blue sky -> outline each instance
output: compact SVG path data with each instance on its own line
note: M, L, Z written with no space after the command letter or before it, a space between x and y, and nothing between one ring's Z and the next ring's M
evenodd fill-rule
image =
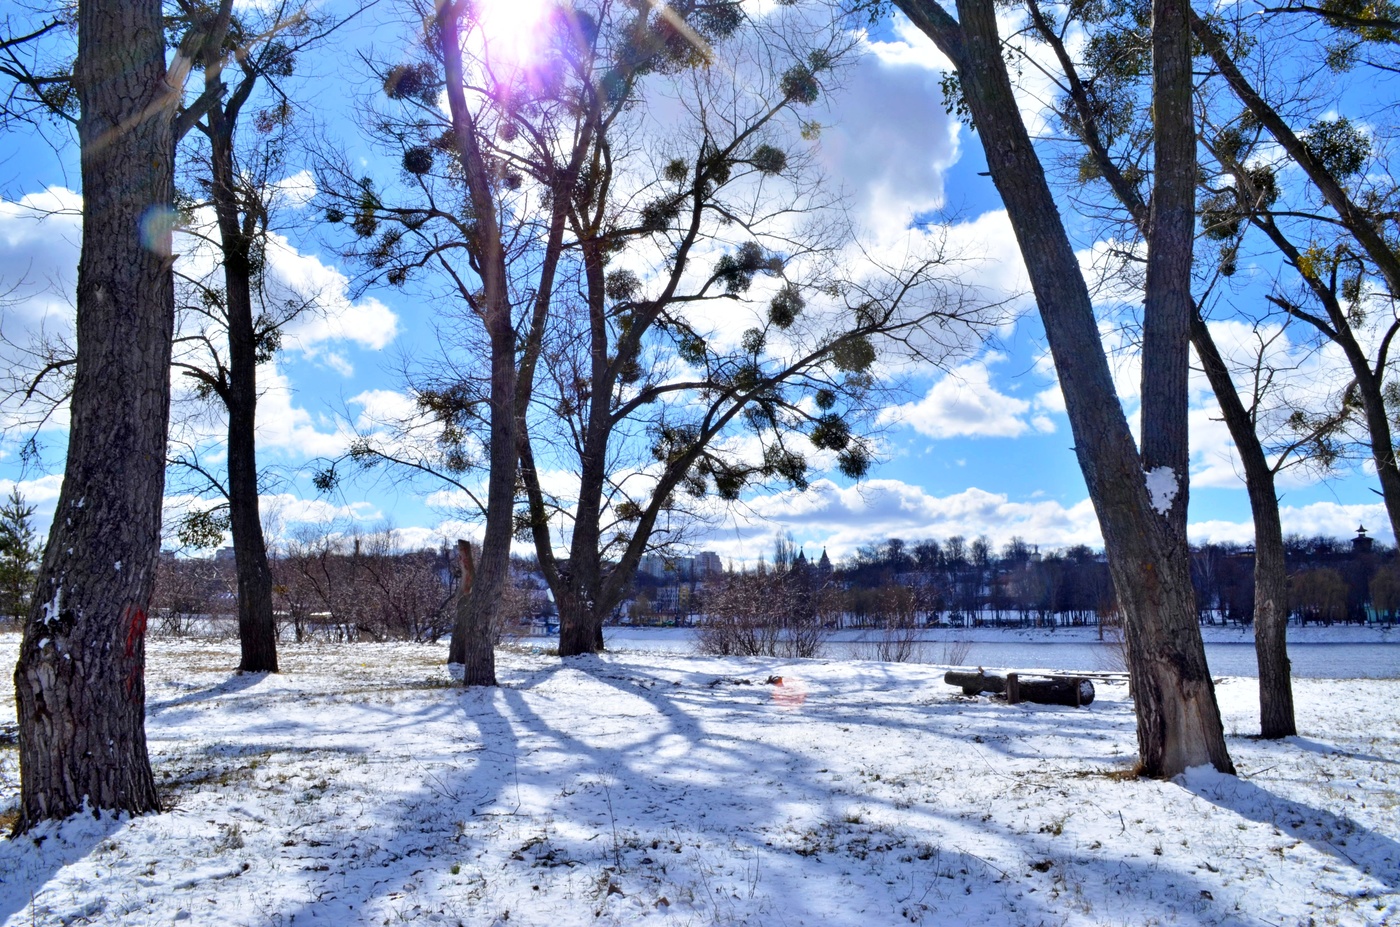
M836 558L881 539L987 535L998 546L1014 535L1047 548L1101 541L1071 447L1072 439L1011 232L985 169L976 138L944 114L939 87L942 58L904 22L888 22L875 29L840 92L826 100L814 154L872 240L894 248L912 235L942 232L964 257L978 285L1009 300L1019 314L984 345L946 370L908 370L880 419L881 460L860 483L821 473L807 492L777 491L756 494L705 528L693 541L738 562L770 550L773 537L789 532L811 552L825 545ZM430 348L432 306L388 288L359 289L351 267L332 250L305 199L309 181L293 163L272 263L287 282L327 293L327 313L294 325L274 363L261 368L260 460L274 478L263 504L275 540L307 530L370 530L389 523L410 547L478 532L449 506L436 506L430 489L381 470L346 482L330 497L316 493L309 476L315 461L344 452L353 420L367 412L404 402L399 362ZM0 293L4 293L2 331L12 342L69 325L80 224L76 150L66 130L53 126L42 135L10 133L0 156ZM376 9L364 23L339 33L328 49L306 57L292 97L316 102L300 115L372 167L374 156L349 118L377 84L354 73L360 51L390 58L399 26ZM1193 480L1189 518L1195 540L1250 541L1249 506L1212 399L1199 377L1192 391ZM1292 470L1280 481L1285 531L1350 536L1359 522L1391 541L1372 477L1359 466L1325 478ZM17 483L46 523L57 495L66 420L61 411L38 436L47 450L42 464L23 464L18 453L27 411L10 405L3 410L7 431L0 445L0 493ZM1136 364L1131 347L1107 325L1125 409L1136 415ZM1328 358L1307 356L1286 334L1278 350L1296 360L1303 380L1326 381ZM220 457L217 422L199 420L187 425L213 461ZM1087 265L1096 245L1088 222L1066 214ZM1216 334L1226 345L1248 345L1252 330L1238 322L1219 326ZM1104 300L1105 315L1130 311L1135 294L1117 293ZM172 483L169 510L177 512L190 502ZM1267 281L1269 268L1254 267L1257 278Z

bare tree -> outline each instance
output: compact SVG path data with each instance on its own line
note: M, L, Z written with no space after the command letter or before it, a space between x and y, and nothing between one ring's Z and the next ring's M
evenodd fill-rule
M268 137L283 131L292 107L279 87L273 104L256 115L261 139L250 157L238 158L235 134L259 80L290 77L298 39L306 40L309 22L303 7L283 3L272 9L267 22L250 21L243 15L232 18L222 55L210 56L204 64L204 87L222 94L196 127L209 143L205 174L196 181L206 189L214 213L223 286L204 280L189 280L197 299L198 315L213 322L214 328L183 334L205 355L177 357L176 368L194 380L204 394L217 398L227 415L227 478L219 488L226 502L238 576L238 612L241 672L276 672L278 668L271 577L259 510L259 474L256 458L257 365L270 359L279 344L281 328L306 308L305 300L280 300L270 313L265 297L265 252L273 170L281 168L281 140ZM224 81L230 72L238 76L230 88ZM202 475L204 470L196 464L188 469Z
M561 61L545 89L490 76L476 89L476 146L495 171L493 193L509 204L509 287L517 312L509 349L481 337L490 287L474 288L490 265L483 250L468 273L452 264L482 231L448 199L472 171L459 120L447 135L439 118L424 116L438 85L431 61L388 70L385 85L413 116L391 124L417 202L398 206L380 189L353 188L341 212L366 242L362 254L392 282L404 282L431 265L447 271L470 314L438 371L418 381L419 408L438 426L433 453L366 442L355 453L447 475L493 525L491 493L499 474L496 385L467 375L472 348L515 366L515 433L527 511L516 520L517 536L530 539L560 609L562 654L599 649L603 619L617 607L642 555L676 539L662 527L694 499L713 494L732 502L752 481L806 482L808 441L854 477L869 465L869 446L850 429L876 382L871 370L879 347L894 344L938 358L962 346L977 319L955 284L928 294L942 267L934 257L887 279L843 282L830 258L842 239L838 212L804 165L801 111L817 99L850 40L830 31L803 49L738 44L744 16L736 4L674 5L665 13L604 3L562 17L547 38ZM683 112L660 131L640 118L641 81L663 84ZM544 483L540 470L550 466L577 474L576 484L563 493ZM458 475L489 461L486 497ZM754 322L735 342L712 319L722 309L729 325L741 318ZM762 449L747 457L727 448L747 427ZM718 54L735 56L729 68L695 68Z
M1154 31L1137 7L1103 7L1079 20L1054 23L1035 0L1026 0L1033 35L1052 50L1060 70L1062 97L1057 103L1061 120L1082 145L1077 179L1103 179L1128 221L1128 235L1151 235L1153 210L1140 165L1157 136L1131 110L1134 86L1152 47ZM1247 408L1195 299L1188 291L1190 339L1218 401L1244 469L1256 533L1255 598L1256 651L1258 656L1262 727L1266 736L1279 737L1296 734L1289 663L1286 650L1287 582L1281 527L1274 483L1276 471L1294 461L1298 446L1312 440L1311 436L1283 447L1270 464L1259 434L1261 397L1257 377L1251 406ZM1080 63L1071 53L1065 37L1072 21L1091 35ZM1234 243L1222 249L1217 269L1229 270ZM1144 331L1143 358L1156 356ZM1222 237L1208 219L1206 237ZM1144 363L1144 385L1149 382L1148 364ZM1195 165L1193 133L1191 165ZM1194 169L1189 180L1198 182Z
M1120 603L1128 617L1140 757L1147 774L1167 776L1206 762L1233 773L1196 618L1186 545L1172 513L1188 477L1172 448L1176 436L1166 435L1152 472L1145 469L1116 396L1087 289L1041 165L1021 117L1007 71L993 3L988 0L960 0L957 20L932 0L901 0L896 4L953 61L964 99L982 140L992 177L1008 210L1032 284L1066 402L1079 460L1101 527ZM1159 441L1147 429L1166 426L1186 400L1184 371L1144 385L1144 390L1168 389L1159 413L1144 416L1144 443ZM1159 2L1154 4L1154 29L1181 29L1186 22ZM1183 319L1168 321L1169 338L1184 336ZM1176 258L1168 261L1175 274L1190 266ZM1165 34L1162 38L1180 52L1181 41ZM1172 349L1173 357L1184 361L1184 351ZM1174 133L1183 130L1178 121L1167 128Z

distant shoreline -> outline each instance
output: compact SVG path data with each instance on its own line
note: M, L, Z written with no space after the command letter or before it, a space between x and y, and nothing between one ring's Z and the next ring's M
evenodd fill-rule
M918 639L926 642L967 641L975 643L1066 643L1090 644L1104 642L1094 626L1061 626L1056 628L929 628L918 631ZM1368 626L1336 624L1330 626L1311 624L1305 626L1290 626L1287 633L1289 642L1315 644L1400 644L1400 626ZM604 628L605 639L638 640L665 638L688 639L695 628L654 627L625 625L609 625ZM1208 626L1200 627L1204 641L1211 644L1253 644L1253 626ZM835 631L829 639L835 641L860 641L879 635L878 629L847 629Z

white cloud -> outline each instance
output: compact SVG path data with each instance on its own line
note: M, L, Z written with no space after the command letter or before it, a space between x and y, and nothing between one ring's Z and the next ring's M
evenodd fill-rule
M357 301L352 298L349 279L339 268L323 263L318 256L300 253L282 236L271 233L268 250L269 269L300 298L314 300L317 308L301 315L284 329L284 344L310 357L318 356L326 345L336 342L350 342L367 349L380 350L392 342L399 332L398 317L390 308L374 297L365 297Z
M960 437L1017 437L1030 431L1049 432L1056 430L1054 422L1043 413L1026 417L1035 410L1039 400L1025 400L998 391L992 383L988 363L997 360L995 356L986 360L961 365L943 376L919 401L885 409L880 416L881 424L904 424L929 437L937 439Z
M738 562L751 562L771 549L771 540L790 530L802 543L824 545L833 559L848 555L862 545L892 537L915 538L987 535L996 546L1016 535L1047 548L1083 544L1099 547L1102 543L1092 506L1087 499L1069 506L1051 500L1013 501L1005 494L972 488L946 496L934 496L921 488L896 480L876 479L845 489L826 479L816 481L804 492L791 490L753 499L748 515L736 516L729 532L714 532L706 544Z
M19 480L0 478L0 500L6 499L13 490L18 489L26 504L34 507L35 511L30 520L30 524L41 544L46 537L60 493L63 477L61 473L54 473L28 479Z
M833 178L841 178L851 196L858 222L884 240L904 231L915 214L941 208L945 203L944 176L959 156L959 125L941 109L939 83L944 62L927 39L908 25L893 41L869 43L871 54L864 55L845 75L841 88L828 100L830 111L817 146L819 163ZM909 119L891 119L889 113L911 114Z
M74 321L74 297L81 240L81 198L63 187L51 187L13 201L0 200L0 337L0 378L9 397L0 412L0 428L22 432L49 412L43 388L30 400L21 404L24 394L10 392L18 387L22 392L46 362L44 344L73 343ZM43 424L46 431L65 431L68 424L66 407L61 409ZM56 389L61 377L51 373L45 383Z
M302 209L313 200L318 190L313 172L307 168L294 174L275 182L273 186L274 195L279 201L295 209Z
M63 187L50 187L43 191L28 194L13 202L0 200L0 285L5 291L6 318L17 318L30 326L44 319L58 318L71 329L72 294L75 290L81 242L81 197Z
M264 514L264 519L281 522L286 525L303 524L327 525L344 521L363 523L379 520L384 517L378 507L367 501L357 501L338 504L322 499L304 499L289 493L281 493L259 496L260 509Z
M347 401L350 406L359 408L360 412L356 420L356 427L365 430L372 430L387 424L411 420L418 412L418 408L410 395L400 391L377 389L371 389L352 396Z
M1339 539L1353 537L1359 525L1365 525L1370 535L1388 543L1395 543L1383 503L1367 504L1347 504L1331 502L1319 502L1301 506L1280 506L1280 515L1285 535L1295 534L1307 537L1320 535ZM1207 541L1252 544L1255 538L1252 521L1234 522L1219 520L1192 522L1188 527L1188 534L1192 543L1203 543Z
M295 404L295 391L290 381L273 361L258 368L260 392L256 436L260 450L279 450L302 459L318 456L333 456L342 452L348 445L351 437L338 422L326 415L314 416L306 409Z

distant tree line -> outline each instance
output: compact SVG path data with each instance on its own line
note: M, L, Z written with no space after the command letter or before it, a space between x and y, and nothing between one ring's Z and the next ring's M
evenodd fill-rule
M772 566L762 560L754 570L731 571L708 582L686 580L684 594L667 594L665 581L640 575L633 593L646 607L628 613L635 623L677 623L702 616L708 624L742 625L756 642L763 636L757 626L769 628L816 615L825 626L858 628L1015 626L1022 627L1090 626L1122 622L1104 553L1082 545L1044 551L1016 537L997 551L986 538L952 537L945 540L926 539L910 542L895 538L860 548L850 558L826 570L800 557L783 557L782 543ZM1284 539L1290 591L1288 617L1297 623L1394 622L1400 619L1400 568L1393 563L1393 550L1373 543L1294 535ZM1200 622L1249 626L1254 616L1254 550L1245 544L1210 543L1191 547L1191 572Z

